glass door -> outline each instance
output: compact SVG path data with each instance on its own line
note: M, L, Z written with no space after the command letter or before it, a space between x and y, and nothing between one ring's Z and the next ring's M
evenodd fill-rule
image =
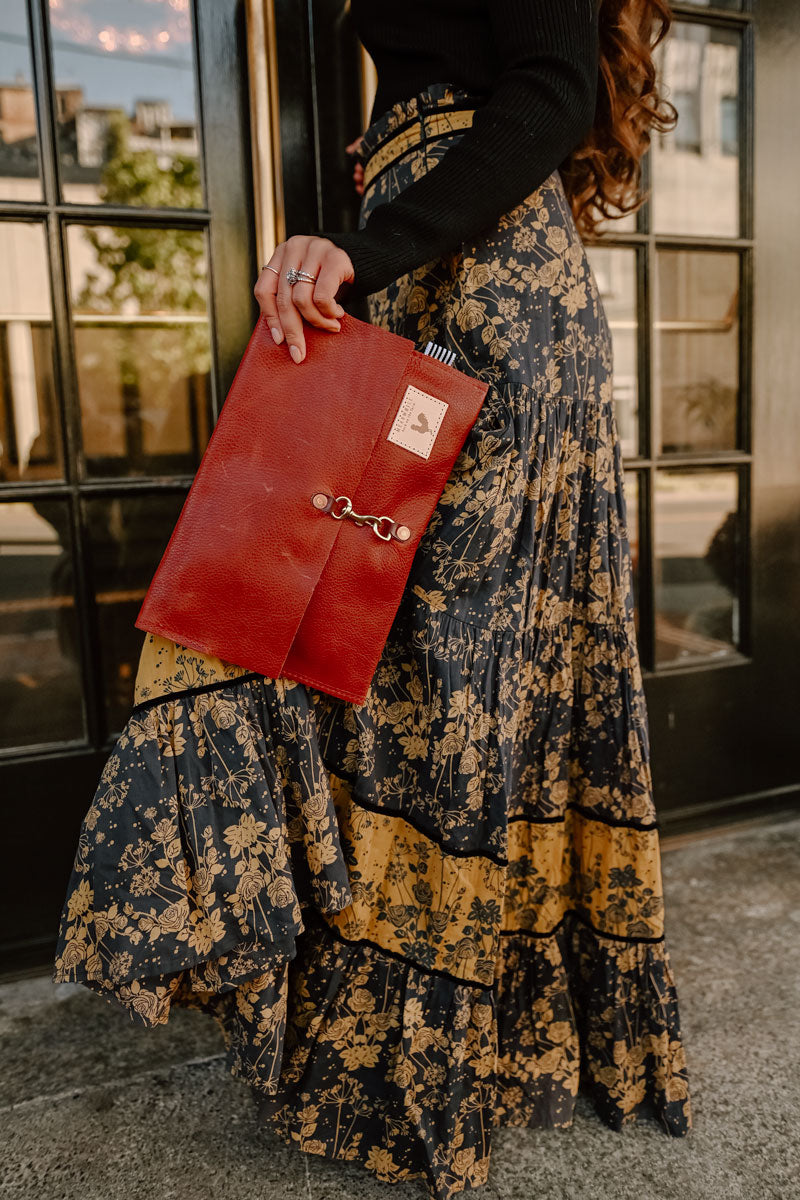
M713 668L749 654L747 530L750 480L750 330L752 255L750 149L747 136L753 95L748 83L751 70L751 20L731 5L731 14L710 16L695 6L674 5L676 19L658 54L659 77L679 115L675 131L656 136L646 163L650 200L637 216L613 228L590 252L614 334L616 407L627 470L626 482L637 571L640 652L650 672Z
M253 321L254 260L240 4L227 0L4 0L0 13L0 432L0 772L10 875L4 881L2 941L10 950L50 940L77 830L110 741L127 719L142 636L132 623L189 485Z
M796 47L798 22L776 4L761 4L756 15L746 0L717 0L716 5L675 3L673 29L658 51L658 71L679 117L674 131L656 136L645 162L649 200L636 217L613 223L589 251L613 329L617 420L625 458L630 531L636 577L639 642L649 706L657 804L666 824L674 828L779 802L797 791L797 766L773 749L778 730L792 740L774 661L776 637L774 601L770 627L763 584L769 554L757 520L761 498L768 494L770 456L781 452L779 426L758 442L759 405L772 402L760 391L753 330L760 318L793 340L788 308L777 310L759 266L759 248L777 236L780 150L767 169L755 172L756 24L761 37L759 125L777 129L784 122L770 78L784 69L777 50L777 31ZM797 258L798 235L793 222L782 231L787 256ZM791 644L794 619L786 607L786 649ZM797 154L784 121L785 155ZM797 487L800 458L795 456L793 487ZM760 755L757 747L771 743L771 752Z

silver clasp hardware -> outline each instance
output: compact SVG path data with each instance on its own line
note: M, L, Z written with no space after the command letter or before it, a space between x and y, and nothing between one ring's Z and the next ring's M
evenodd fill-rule
M360 526L369 525L380 540L389 541L393 537L401 541L407 541L411 535L410 529L404 525L399 525L388 515L378 516L357 513L353 508L351 499L343 494L334 498L324 493L315 493L310 500L319 511L328 513L336 520L350 519Z

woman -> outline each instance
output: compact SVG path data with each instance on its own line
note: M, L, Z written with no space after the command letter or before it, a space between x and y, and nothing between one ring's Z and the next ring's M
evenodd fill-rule
M670 20L662 0L603 0L598 17L591 0L410 0L391 6L357 0L352 15L380 73L373 120L357 146L364 169L360 229L288 239L261 272L255 291L275 337L302 363L304 320L336 334L342 299L368 295L370 320L422 344L430 338L456 352L456 367L490 382L488 395L419 547L406 591L365 704L359 707L285 680L264 678L150 635L142 649L134 712L109 762L84 826L61 929L56 977L80 981L125 1005L148 1025L166 1022L172 1005L203 1007L223 1024L233 1071L252 1086L265 1121L306 1151L361 1163L384 1180L423 1178L439 1200L486 1181L493 1125L569 1126L580 1085L612 1129L648 1113L676 1136L692 1124L675 989L664 937L658 834L652 798L646 712L636 645L622 468L612 406L610 332L581 238L599 218L636 207L637 168L652 129L670 120L654 86L651 50ZM309 277L289 284L291 266Z

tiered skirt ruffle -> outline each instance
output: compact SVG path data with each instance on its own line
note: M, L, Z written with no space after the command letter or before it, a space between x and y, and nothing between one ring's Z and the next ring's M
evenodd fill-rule
M318 716L303 686L250 675L148 636L144 658L172 657L172 688L182 673L194 681L216 672L216 680L139 702L115 747L83 825L59 940L56 978L80 982L123 1005L147 1027L165 1023L175 1004L213 1013L224 1030L232 1071L255 1089L265 1120L307 1152L362 1162L382 1180L425 1178L433 1195L444 1197L485 1181L495 1125L570 1125L580 1085L588 1090L603 1121L616 1129L639 1114L653 1115L673 1135L685 1132L688 1101L673 982L660 931L660 901L630 865L651 862L655 829L626 829L596 820L589 809L568 806L559 821L508 823L501 853L489 857L443 846L439 838L390 811L360 806L347 779L326 769Z

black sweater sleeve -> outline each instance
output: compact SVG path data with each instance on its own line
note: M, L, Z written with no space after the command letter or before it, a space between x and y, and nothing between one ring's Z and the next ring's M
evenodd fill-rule
M345 296L353 299L381 289L401 275L451 251L517 205L550 175L587 133L594 118L598 63L597 0L491 0L489 10L500 69L488 98L475 112L472 125L428 173L408 186L394 200L376 206L363 229L350 232L319 232L345 250L353 262L355 279Z

